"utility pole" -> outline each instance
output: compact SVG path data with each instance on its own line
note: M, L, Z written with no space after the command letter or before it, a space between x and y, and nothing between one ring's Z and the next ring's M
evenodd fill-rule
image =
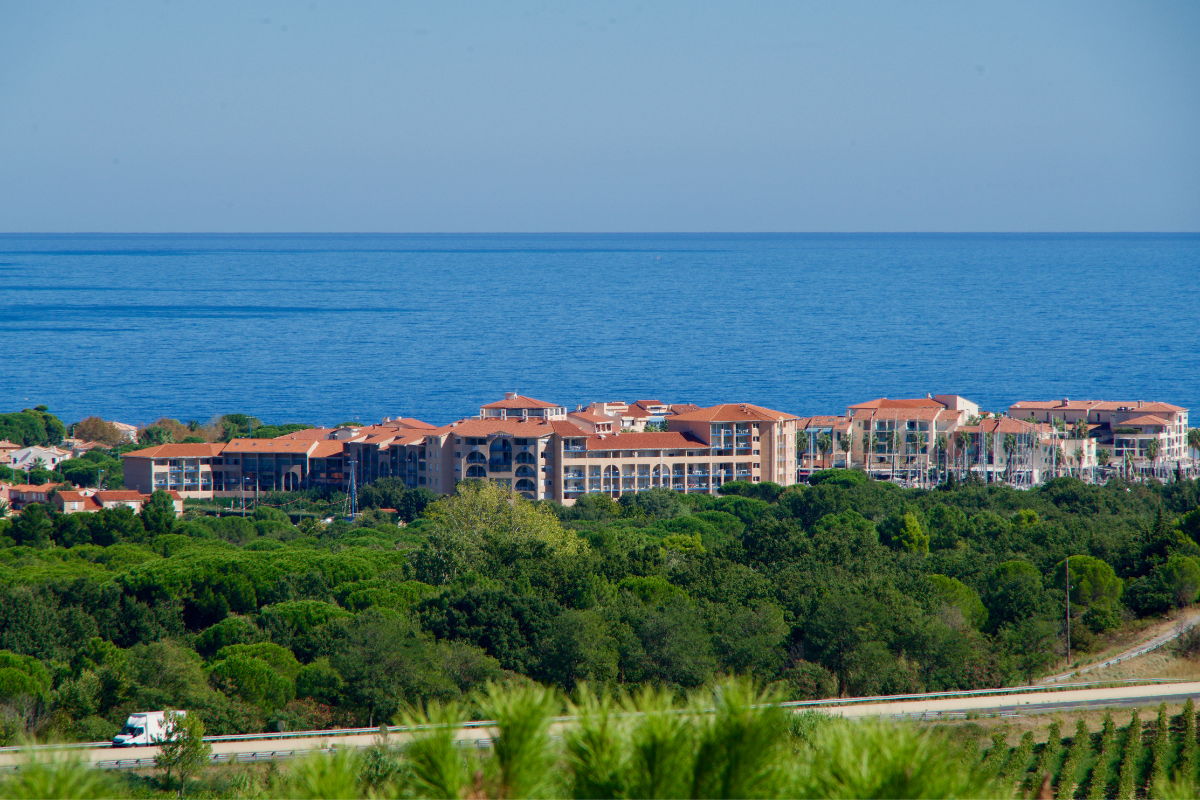
M1067 668L1070 669L1070 616L1069 555L1064 562L1064 567L1066 591L1066 648Z

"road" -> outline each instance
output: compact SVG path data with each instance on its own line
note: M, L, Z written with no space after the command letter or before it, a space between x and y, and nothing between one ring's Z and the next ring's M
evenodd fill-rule
M785 704L797 711L814 710L847 718L894 717L929 719L952 717L969 713L1008 715L1059 712L1083 708L1156 705L1161 702L1183 702L1186 698L1200 696L1200 681L1110 688L1057 689L1053 687L1021 687L1014 690L992 690L889 697L797 702ZM209 737L215 762L286 759L336 747L365 748L379 742L378 730L358 729L353 730ZM126 769L152 766L157 747L113 748L105 742L70 746L41 746L38 751L68 750L100 768ZM456 732L461 747L488 747L496 733L492 722L469 722ZM23 748L0 748L0 769L18 766L25 757ZM411 739L412 731L396 727L389 732L388 744L400 745ZM571 722L570 718L559 718L552 728L560 730Z
M1185 632L1200 623L1200 612L1180 621L1166 632L1103 661L1077 668L1068 672L1061 673L1041 679L1038 683L1045 684L1061 683L1094 670L1116 665L1123 662L1140 656L1157 649L1163 645L1178 638Z

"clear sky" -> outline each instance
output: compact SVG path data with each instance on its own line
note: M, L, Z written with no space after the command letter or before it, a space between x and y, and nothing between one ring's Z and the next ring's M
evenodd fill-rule
M1200 231L1200 2L778 2L300 2L12 2L0 3L0 231Z

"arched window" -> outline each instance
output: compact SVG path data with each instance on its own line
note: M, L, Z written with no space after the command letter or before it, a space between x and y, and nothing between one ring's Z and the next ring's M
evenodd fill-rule
M483 466L475 465L467 467L466 476L468 478L482 478L486 477L486 471Z
M515 485L515 489L520 492L532 492L536 491L536 486L532 480L528 479L519 479Z
M527 465L523 465L518 467L515 474L519 477L525 476L530 477L536 477L536 473L533 467Z
M492 453L502 453L511 454L512 450L512 442L508 439L500 438L492 441L489 448Z
M516 454L514 459L516 463L525 464L536 464L536 459L533 453L523 451Z
M477 451L473 451L468 454L466 459L467 463L487 463L487 457L481 452Z

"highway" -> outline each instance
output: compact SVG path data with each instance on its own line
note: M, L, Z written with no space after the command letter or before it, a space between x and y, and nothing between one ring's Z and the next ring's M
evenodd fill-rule
M887 717L917 719L957 718L969 713L1011 715L1069 712L1074 709L1156 705L1161 702L1184 702L1189 697L1200 697L1200 682L1165 682L1115 687L1081 683L1079 689L1050 686L915 695L792 702L783 705L798 712L813 711L849 718ZM366 748L380 741L378 729L343 730L205 737L213 747L213 763L286 759L336 747ZM152 766L157 747L113 748L107 742L70 745L47 745L36 748L41 753L48 751L68 751L101 768L127 769ZM456 734L463 747L488 747L496 733L491 720L465 723ZM17 767L25 757L22 747L0 748L0 769ZM389 729L388 744L401 746L411 738L413 731L397 727ZM559 730L572 721L564 716L553 723Z

